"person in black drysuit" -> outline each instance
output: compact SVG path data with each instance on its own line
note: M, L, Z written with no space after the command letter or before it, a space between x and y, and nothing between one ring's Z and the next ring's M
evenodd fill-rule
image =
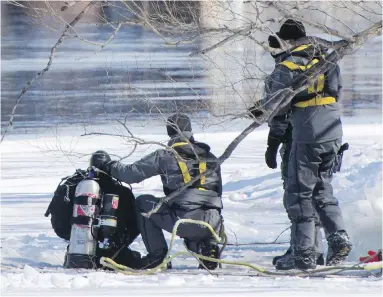
M287 120L288 114L283 114L279 116L276 116L269 121L269 131L267 145L267 149L265 155L265 161L268 167L272 169L277 169L277 156L280 145L282 144L281 148L279 151L282 161L281 162L281 175L283 182L283 189L286 190L288 179L288 166L292 144L292 127L289 121L283 136L281 133L280 126L281 121L284 128ZM292 246L293 242L293 238L291 236L291 244L290 246L284 255L274 257L272 262L275 267L282 270L290 266L294 266L295 262L293 256L293 250ZM317 259L316 262L317 265L324 265L321 226L319 216L315 210L316 216L315 215L316 222L315 226L316 230L315 250ZM272 48L281 48L278 39L271 34L268 39L269 45ZM279 54L271 54L275 61L276 66L280 62L280 60L284 53Z
M217 158L210 152L210 148L207 144L198 142L194 139L190 120L186 115L178 113L168 118L166 124L167 132L170 138L168 145L171 149L159 149L128 166L116 161L105 163L99 168L115 178L127 183L138 183L153 176L160 175L165 195L168 195L178 190L196 176L202 174L201 178L182 191L167 203L163 204L159 210L148 218L140 214L148 212L154 208L159 199L151 195L140 195L136 200L138 226L148 254L140 260L139 269L153 268L161 263L164 259L168 250L167 244L162 230L171 232L176 222L180 219L188 219L201 220L210 224L219 235L222 225L221 209L223 208L221 197L222 193L222 183L220 169L216 162ZM209 230L205 227L193 224L181 224L178 229L177 235L184 239L188 248L197 253L214 258L220 257L218 247ZM206 268L211 270L217 268L217 262L202 261Z
M99 261L102 256L109 257L113 257L115 260L124 265L134 265L136 259L140 257L139 253L130 250L129 246L139 234L136 218L135 203L135 197L130 189L121 185L120 183L105 175L100 175L97 179L102 192L117 194L119 197L119 203L117 211L117 227L114 235L112 239L112 247L107 249L102 249L97 246L96 253L95 267L101 267ZM73 209L73 201L77 184L83 180L87 175L87 170L78 170L70 177L64 178L65 182L57 187L51 202L48 207L45 216L51 215L51 224L55 232L59 237L69 241L71 232L71 224ZM90 167L98 165L111 160L109 155L103 151L98 151L93 153L90 162ZM67 258L65 255L64 266L69 268L73 267L72 263L67 263Z
M292 223L292 241L294 264L286 269L296 268L301 269L315 268L317 259L315 250L316 232L315 210L317 211L324 228L328 235L329 254L327 256L327 265L333 265L343 262L348 255L352 247L345 226L338 201L334 196L331 184L333 174L333 170L341 144L342 128L339 103L342 86L339 65L334 65L324 74L320 75L313 85L295 96L289 106L279 112L278 116L282 119L281 115L291 113L279 122L279 128L274 130L277 135L284 135L289 123L292 127L292 146L288 166L288 176L286 189L284 197L284 204ZM280 61L272 73L265 82L265 95L262 101L262 109L268 109L268 104L279 91L292 85L294 79L318 62L328 50L322 46L308 43L294 47L280 55ZM303 24L290 19L281 26L278 36L283 40L298 40L306 36Z

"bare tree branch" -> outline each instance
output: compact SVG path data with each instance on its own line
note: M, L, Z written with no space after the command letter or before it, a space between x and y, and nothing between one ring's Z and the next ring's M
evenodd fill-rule
M16 101L15 105L13 107L8 123L2 136L0 142L1 143L6 135L9 128L12 124L18 106L25 93L26 93L33 83L46 72L49 71L52 64L54 55L58 46L63 42L67 35L67 33L72 27L76 25L81 18L88 12L95 3L96 2L92 1L71 21L71 23L66 26L61 36L56 43L51 49L51 54L48 62L46 67L33 78L27 82Z
M334 67L338 61L342 59L345 54L360 43L367 40L367 39L381 34L382 28L382 22L378 22L369 28L353 37L354 41L349 43L345 46L341 47L342 43L338 43L338 48L329 54L322 60L294 80L292 85L288 88L283 89L274 94L266 109L258 117L254 117L254 122L241 132L241 134L234 139L225 150L223 154L218 159L216 165L205 173L195 177L188 183L183 186L178 190L165 197L162 197L156 207L147 213L143 213L144 216L149 217L158 211L163 203L167 203L195 182L200 179L202 175L207 174L217 169L225 160L229 158L232 153L243 139L253 131L269 119L273 117L278 111L290 103L294 96L302 91L312 84L312 82L316 80L318 76L326 71L331 67Z

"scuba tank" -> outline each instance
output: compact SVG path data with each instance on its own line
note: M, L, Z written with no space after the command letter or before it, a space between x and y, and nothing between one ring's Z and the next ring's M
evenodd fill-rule
M98 241L99 241L98 246L101 249L106 250L115 247L115 243L113 240L116 231L117 225L117 213L119 201L119 196L115 194L103 194L102 200L102 204L101 213L99 220Z
M119 204L119 196L115 194L102 194L98 182L92 178L92 172L87 179L80 182L76 188L73 204L72 225L70 238L70 242L64 265L67 268L89 268L87 269L97 268L98 263L97 258L97 248L101 251L110 251L117 247L114 238L117 227L117 212Z
M75 196L73 200L73 212L71 222L72 224L70 238L70 242L63 267L70 268L97 268L98 264L97 251L112 252L117 246L114 240L117 227L117 214L119 203L119 195L108 193L103 194L99 184L96 180L94 171L90 170L86 179L81 181L77 186L75 192ZM109 155L103 151L98 151L91 155L90 168L97 165L102 162L110 161Z
M73 205L72 225L71 229L70 242L64 265L67 268L96 268L96 250L97 240L95 236L95 231L94 221L99 213L99 208L101 203L100 186L93 178L82 180L76 187Z

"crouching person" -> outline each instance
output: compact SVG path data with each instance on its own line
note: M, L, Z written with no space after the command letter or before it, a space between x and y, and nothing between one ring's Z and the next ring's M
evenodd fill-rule
M106 175L101 175L96 178L92 176L92 170L82 170L78 169L73 175L63 178L56 190L45 214L46 218L51 214L51 225L57 236L68 241L67 251L64 261L64 268L100 268L100 257L110 257L122 264L128 266L134 265L140 254L129 249L129 246L139 234L136 217L135 204L135 198L130 188L124 186L116 180ZM96 167L111 160L110 156L104 151L96 151L90 158L89 168ZM100 231L100 226L97 222L100 218L100 211L103 215L107 210L111 216L115 216L116 224L107 226L105 230ZM76 197L77 187L84 181L92 181L94 188L90 187L86 189L97 191L94 193L87 193L83 196ZM107 198L103 196L113 194L113 201L100 201ZM82 231L71 236L75 224L77 229ZM95 202L95 206L88 203L90 199ZM95 200L92 194L96 194L100 198Z
M136 198L136 205L138 226L148 253L145 257L141 258L139 269L146 269L155 267L163 261L168 251L168 247L162 229L171 232L178 219L189 219L200 220L210 224L215 231L219 234L222 224L221 214L222 204L221 196L222 192L222 184L220 166L215 170L217 158L210 151L210 147L206 144L195 141L193 137L190 119L185 114L176 114L168 118L166 125L167 131L170 138L168 145L172 150L159 149L130 165L125 165L117 161L113 161L102 164L101 169L115 178L126 183L137 183L156 175L161 175L165 196L177 191L180 192L167 203L163 204L159 210L148 218L141 215L152 210L160 199L150 195L143 195ZM196 224L181 224L177 231L177 235L184 239L188 248L197 253L214 258L219 258L218 246L207 228ZM217 263L209 261L202 261L205 267L211 270L217 268ZM201 174L201 178L182 191L179 190L191 180Z

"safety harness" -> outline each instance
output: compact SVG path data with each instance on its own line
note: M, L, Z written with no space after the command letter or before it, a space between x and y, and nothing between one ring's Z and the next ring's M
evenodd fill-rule
M206 173L207 167L207 163L203 161L201 161L198 166L201 177L199 180L199 184L198 186L198 182L191 185L190 187L199 189L200 190L206 191L208 189L207 188L203 186L206 185L206 176L202 174ZM178 155L175 154L175 157L183 177L183 180L185 184L189 183L192 179L192 175L189 170L185 161L181 159ZM189 143L187 142L177 142L172 145L171 144L171 148L175 148L180 146L189 145Z
M297 95L295 101L300 101L293 104L296 107L303 108L311 106L317 106L331 104L336 103L336 98L331 96L325 96L325 87L326 83L325 74L321 74L315 82L304 91ZM278 64L283 65L292 71L299 71L304 72L309 69L320 61L318 58L314 58L306 65L300 65L290 61L284 61ZM311 46L309 45L301 45L292 51L292 53L302 51Z

